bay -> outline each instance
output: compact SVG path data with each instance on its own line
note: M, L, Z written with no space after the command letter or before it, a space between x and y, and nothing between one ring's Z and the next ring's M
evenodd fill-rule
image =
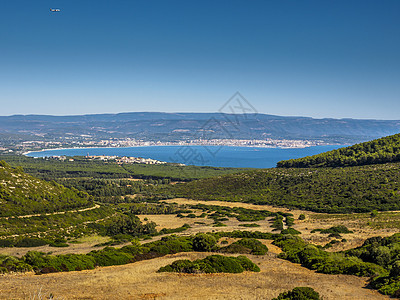
M110 148L84 148L62 149L47 150L36 152L30 152L26 156L34 157L67 156L78 156L95 155L139 157L148 158L169 162L180 163L188 165L224 167L251 168L268 168L275 167L278 161L309 156L336 149L345 146L339 145L329 145L327 146L318 146L303 148L266 148L246 147L224 146L148 146L132 147Z

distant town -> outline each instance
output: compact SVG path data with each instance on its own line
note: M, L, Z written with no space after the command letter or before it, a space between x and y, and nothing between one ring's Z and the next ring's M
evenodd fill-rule
M283 139L273 139L269 138L265 139L213 139L207 140L201 139L197 139L177 141L154 141L138 140L133 138L117 139L111 139L93 140L88 137L84 138L81 135L79 139L65 139L58 141L29 140L6 145L0 145L0 154L13 153L19 154L31 151L38 151L46 149L79 148L106 147L126 147L149 146L194 146L198 145L205 146L230 146L245 147L278 148L304 148L313 146L328 145L329 143L319 140L305 140Z
M148 158L136 157L129 157L123 156L125 157L113 156L102 155L94 156L86 155L83 159L90 160L98 160L106 162L108 161L112 161L117 163L118 164L166 164L167 162L157 160ZM70 162L74 161L74 158L70 158L66 156L51 156L50 159L54 159L62 161L70 161Z

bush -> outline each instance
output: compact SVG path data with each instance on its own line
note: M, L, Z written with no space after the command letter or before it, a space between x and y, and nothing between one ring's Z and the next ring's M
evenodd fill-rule
M189 252L194 250L191 237L179 237L173 235L164 237L159 241L152 242L145 245L149 250L148 251L163 255L166 254L173 254L181 252Z
M23 238L15 243L14 246L17 247L36 247L45 245L49 244L46 241L38 238Z
M216 247L217 242L216 238L212 235L208 234L200 233L193 238L193 250L198 251L202 251L209 252L215 249Z
M274 300L319 300L321 299L319 293L317 292L313 289L309 287L296 287L292 290L287 292L281 293L278 297L273 299Z
M13 247L14 245L14 240L12 239L0 239L0 247Z
M334 226L327 229L314 229L311 233L315 232L320 231L320 233L325 234L342 234L353 233L353 231L350 231L346 226L342 225L337 225L339 226Z
M300 214L298 218L300 220L305 220L306 216L304 214Z
M200 260L191 261L189 260L178 260L167 266L160 268L158 272L168 272L191 273L241 273L246 270L247 271L258 272L260 271L259 267L246 257L244 256L233 257L229 257L218 255L212 255Z
M70 271L77 271L89 269L93 269L95 266L95 259L89 255L79 254L75 254L59 255L55 256L51 255L45 255L44 253L35 251L29 251L23 258L24 262L32 266L36 273L40 274L53 272Z
M289 216L287 216L285 222L288 227L293 226L294 224L294 218Z
M251 250L251 254L258 255L265 255L268 251L268 250L267 246L266 246L256 239L252 238L244 238L240 240L234 243L240 245L241 245Z
M159 231L159 234L168 234L182 232L192 227L188 224L186 223L180 227L171 229L165 228L164 228Z
M93 257L96 263L96 265L101 266L121 265L126 264L133 261L133 255L130 254L111 247L107 247L102 250L96 250L92 251L87 255Z
M248 223L246 224L239 224L239 226L244 227L260 227L260 225L255 223Z
M228 253L232 254L236 253L245 254L250 254L252 250L242 245L240 245L236 243L232 243L231 245L224 247L220 248L218 251L218 252L223 253Z
M274 230L283 230L283 216L279 214L277 214L273 221L272 228L273 226Z
M283 230L282 229L281 234L288 234L295 235L300 234L302 233L293 228L288 228Z
M265 239L274 239L281 235L279 234L274 234L266 232L254 231L246 231L234 230L236 231L228 232L219 232L215 234L216 236L221 237L241 238L246 238Z

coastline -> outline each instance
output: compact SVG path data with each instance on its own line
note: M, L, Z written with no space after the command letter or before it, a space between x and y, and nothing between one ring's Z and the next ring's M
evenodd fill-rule
M152 145L146 145L124 146L104 147L100 146L88 147L70 147L62 148L64 147L52 148L48 148L37 150L30 150L22 153L22 155L27 156L31 153L39 152L54 151L66 150L89 149L121 149L126 148L147 147L189 147L193 146L214 147L238 147L249 148L272 149L303 149L312 147L329 146L347 146L345 145L332 144L314 145L307 145L287 147L278 146L260 145L226 145L210 144L212 145L206 144L207 145L201 144L154 144Z
M147 147L189 147L193 146L197 147L199 146L208 147L236 147L249 148L272 149L303 149L312 147L325 146L333 146L331 145L315 145L300 147L289 147L259 146L247 145L249 146L240 145L242 146L228 145L203 145L199 144L193 145L195 144L187 145L172 145L140 145L136 146L116 147L98 147L100 146L92 147L82 147L54 148L50 148L38 150L33 150L22 153L22 155L27 156L31 153L40 152L55 151L66 150L89 149L122 149L126 148Z
M112 156L120 158L127 157L133 157L151 159L164 162L179 163L189 165L216 167L251 168L268 168L275 167L278 161L286 160L294 157L298 158L317 154L328 151L334 150L344 146L323 145L299 148L266 147L232 146L215 146L195 145L190 146L178 145L171 145L145 146L124 147L73 147L65 148L59 147L51 149L43 149L36 151L28 151L24 152L26 157L44 158L53 156L58 157L65 156L71 158L75 156L85 156L88 154L91 156Z

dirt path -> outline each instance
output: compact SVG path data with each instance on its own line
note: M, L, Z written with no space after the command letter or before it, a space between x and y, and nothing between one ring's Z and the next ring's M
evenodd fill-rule
M240 274L187 275L155 272L161 267L178 259L196 259L206 257L207 253L181 253L121 266L106 267L88 271L49 274L38 276L32 274L20 275L9 275L0 277L0 299L27 299L40 289L47 296L51 293L58 299L102 299L263 299L271 299L280 293L298 286L311 286L323 296L325 300L334 299L348 300L361 299L389 299L375 291L364 288L365 282L363 278L345 275L331 275L319 274L292 263L270 256L248 256L261 267L261 272L257 273L247 272Z
M192 205L200 204L211 205L231 207L239 207L254 210L267 210L273 212L288 212L292 213L296 218L300 213L312 214L316 214L316 213L308 211L297 210L293 210L286 208L282 207L278 207L270 205L259 205L247 203L239 202L217 201L212 201L198 200L183 198L173 198L175 199L162 200L162 202L171 203L185 204Z
M56 215L65 214L71 212L82 212L96 209L100 207L100 205L96 204L92 207L82 209L66 211L49 213L41 214L32 214L28 215L16 216L18 218L27 218L39 216L45 216ZM7 220L11 217L0 217L0 219L5 219Z

